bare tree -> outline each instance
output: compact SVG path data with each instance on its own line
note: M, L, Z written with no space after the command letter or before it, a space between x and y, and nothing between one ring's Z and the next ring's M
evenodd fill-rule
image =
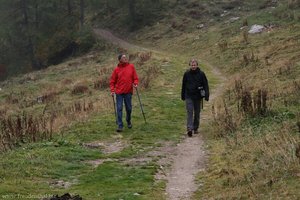
M130 19L132 27L135 27L136 23L136 12L135 7L136 1L134 0L129 0L128 5Z
M41 66L40 65L35 56L34 50L34 46L32 40L32 36L30 33L30 29L28 17L28 1L26 0L21 0L21 7L23 18L23 27L25 40L27 40L26 50L27 48L28 50L29 55L32 65L32 67L35 69L40 69Z
M83 27L84 21L84 9L85 3L84 5L84 0L80 0L80 23L81 27Z
M71 0L67 0L68 16L69 14L69 17L72 13L72 1Z

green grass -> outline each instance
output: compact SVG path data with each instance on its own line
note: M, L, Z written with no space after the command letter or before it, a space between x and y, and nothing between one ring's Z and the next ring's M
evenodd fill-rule
M219 87L220 80L211 71L212 65L227 73L224 91L234 91L234 80L241 78L245 87L250 87L253 93L263 87L269 89L268 112L265 116L245 116L239 121L240 113L237 112L237 101L233 97L228 103L228 110L234 117L238 126L233 132L218 136L221 131L214 121L209 121L201 127L209 153L208 168L197 175L198 183L203 184L194 195L192 199L296 199L300 197L299 170L299 158L295 153L300 141L297 125L299 121L299 94L293 85L295 81L299 83L299 24L296 19L287 22L285 16L277 14L283 7L277 7L274 14L267 10L249 11L243 17L248 19L249 24L275 22L279 25L272 32L249 36L250 44L245 44L239 28L241 20L231 24L224 24L219 16L212 17L215 21L202 31L195 28L199 21L191 19L187 16L178 16L174 13L153 26L140 30L130 40L160 51L153 51L153 56L144 66L137 66L138 74L146 75L145 67L158 66L160 71L151 83L151 87L140 92L147 120L145 125L136 95L133 96L133 129L125 129L121 135L115 133L116 126L112 107L108 107L96 113L92 113L86 120L74 121L57 133L53 139L30 144L25 144L10 151L1 154L0 165L0 199L2 195L61 194L68 192L81 195L85 199L165 199L165 181L155 181L154 176L158 168L155 157L152 161L139 164L126 164L122 161L144 157L150 151L162 145L167 141L179 142L185 130L185 111L184 104L180 99L181 78L187 68L189 59L196 58L200 60L201 67L207 75L211 88ZM41 84L45 86L58 82L65 76L73 80L81 77L92 88L92 79L97 80L97 71L100 67L113 65L117 48L112 47L94 62L88 63L79 63L77 67L70 67L66 64L38 73L38 80L21 85L8 84L8 90L1 94L1 102L5 102L7 96L12 89L18 94L22 91L36 97ZM128 145L120 151L110 154L104 154L101 149L88 149L83 144L95 141L107 142L122 141ZM99 91L92 89L92 95L70 95L70 86L65 86L60 93L61 101L72 103L74 99L90 98L97 101L97 95L109 92L104 90ZM260 61L246 66L242 65L243 53L251 52L252 49ZM170 20L180 24L184 18L190 19L187 31L181 31L170 27ZM68 189L52 185L57 179L72 183ZM108 160L96 168L86 161L103 159ZM278 73L280 66L284 71L285 62L292 62L292 68L282 74ZM221 52L217 44L222 40L228 41L228 48ZM272 64L267 66L264 62L265 55L271 55ZM61 66L66 70L61 77L54 76ZM38 105L31 110L41 111L44 105ZM205 112L210 113L210 104L206 104ZM25 79L18 77L13 82L18 82ZM227 100L228 93L220 97ZM259 5L251 5L251 10ZM111 23L119 20L112 18ZM185 9L181 4L179 9ZM225 107L220 105L222 111Z
M82 191L81 195L88 197L87 199L142 199L151 198L151 190L153 190L153 175L155 174L156 168L155 166L123 166L117 163L112 162L108 162L103 164L94 170L93 174L88 175L80 178L80 183L74 188L74 192Z
M62 194L68 192L81 195L85 199L151 199L155 198L160 199L164 198L164 183L155 181L154 176L157 169L157 165L154 160L141 165L124 165L121 160L144 156L149 151L161 145L165 141L179 141L184 130L185 113L183 103L180 99L180 81L172 82L178 75L182 76L183 70L176 70L182 66L175 63L172 70L164 69L164 76L159 76L156 82L152 81L152 87L148 90L141 90L140 95L146 115L147 121L145 125L136 94L133 98L133 114L132 118L133 130L125 128L120 136L115 131L116 126L113 111L93 114L87 121L73 123L69 128L65 128L55 135L53 139L32 144L25 144L11 151L2 154L0 164L1 168L0 195L31 195ZM96 141L111 142L118 140L126 142L129 146L118 152L110 154L105 154L99 149L89 149L83 144ZM99 159L113 159L116 161L103 163L96 168L86 162ZM50 184L59 180L73 184L67 189ZM159 84L167 84L169 89L164 88ZM176 58L176 62L182 62Z
M1 195L14 194L20 194L24 195L29 194L36 194L38 190L40 194L48 194L51 190L58 191L55 189L50 189L49 184L55 180L71 180L79 176L84 172L92 168L83 162L85 160L95 159L99 157L99 151L86 149L76 144L72 144L66 141L52 141L50 142L39 143L26 145L13 151L1 156L1 182L0 193Z

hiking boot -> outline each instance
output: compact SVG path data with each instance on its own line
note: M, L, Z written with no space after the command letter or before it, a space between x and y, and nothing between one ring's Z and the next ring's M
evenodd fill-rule
M194 130L194 134L198 134L200 132L197 130L198 129Z
M126 126L130 129L132 128L132 124L130 123Z
M116 129L116 132L122 132L123 131L122 128L120 128L120 127Z
M188 136L191 137L192 137L192 130L188 130L187 133Z

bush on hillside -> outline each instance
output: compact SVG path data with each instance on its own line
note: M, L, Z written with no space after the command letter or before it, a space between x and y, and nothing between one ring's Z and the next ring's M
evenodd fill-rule
M288 0L288 7L291 9L299 8L300 6L300 0Z
M283 20L292 20L299 21L300 19L299 11L298 10L300 7L300 0L289 0L288 3L279 4L281 5L273 12L275 17L276 17Z
M74 86L71 93L75 95L78 94L83 94L88 92L89 90L87 86L82 84L78 84Z
M94 81L94 89L102 89L109 88L109 76L101 76L98 80Z
M79 54L80 53L84 53L91 49L92 48L96 41L96 39L93 33L93 30L89 27L83 27L77 34L76 38L76 42L78 45Z

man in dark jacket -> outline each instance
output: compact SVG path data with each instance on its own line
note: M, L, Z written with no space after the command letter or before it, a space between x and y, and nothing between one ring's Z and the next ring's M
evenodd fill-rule
M182 83L181 98L183 101L184 99L186 103L187 117L187 133L189 137L193 137L192 136L194 130L194 134L198 133L199 124L200 120L201 101L203 101L203 97L207 102L209 99L209 89L208 82L206 76L204 72L199 69L197 60L193 59L192 59L189 64L190 65L190 69L186 71L183 77Z
M132 99L133 87L137 87L138 83L138 78L134 65L129 63L125 54L120 54L118 57L119 63L112 73L110 80L110 86L111 94L112 96L116 95L117 113L117 121L118 127L116 131L118 132L122 132L123 126L122 118L123 102L124 100L126 112L126 120L128 128L132 128L131 119L132 103Z

